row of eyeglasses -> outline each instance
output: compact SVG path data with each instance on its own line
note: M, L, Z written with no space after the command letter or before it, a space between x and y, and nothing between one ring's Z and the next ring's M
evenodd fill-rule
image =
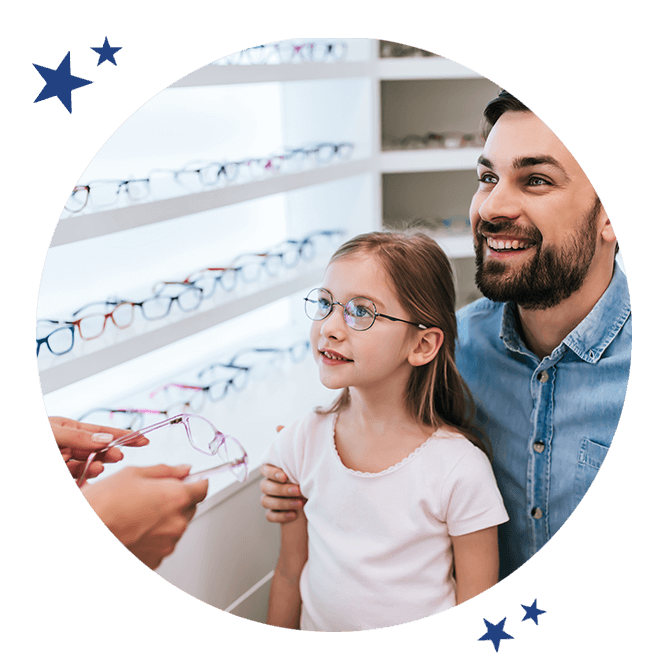
M251 65L268 64L281 64L311 62L332 62L344 60L347 53L347 42L311 42L303 43L281 42L253 47L225 56L213 64L232 65L247 64Z
M217 186L224 183L255 180L286 170L297 171L327 164L336 159L347 159L351 156L354 146L352 142L322 142L308 147L289 149L263 158L249 158L237 161L191 161L179 170L153 169L146 178L114 179L96 179L87 184L80 184L75 186L65 205L65 209L71 213L81 212L87 207L94 209L102 209L114 207L124 195L132 204L147 200L151 194L151 184L166 179L180 186L189 192Z
M437 54L431 52L426 50L394 42L382 41L380 47L380 57L385 58L423 57L437 57Z
M208 402L216 403L224 399L230 392L243 390L247 385L250 377L260 380L266 379L280 368L288 361L295 364L305 360L311 345L307 340L301 340L287 347L245 348L235 354L227 361L208 364L199 371L194 382L169 382L157 388L149 394L149 398L157 404L155 408L93 408L79 417L80 421L133 430L141 429L144 425L146 418L172 417L182 413L199 413Z
M470 133L455 131L444 131L442 132L428 132L422 135L416 134L411 134L401 137L396 137L386 134L383 135L383 143L385 147L389 147L403 149L421 149L434 148L457 149L469 147L484 147L484 140L481 133Z
M52 329L47 335L36 338L38 357L43 344L53 354L59 356L70 352L74 346L76 330L82 340L92 340L101 336L109 322L119 329L126 329L132 324L136 308L146 321L153 321L166 318L175 304L183 313L189 313L199 308L203 300L212 297L218 289L224 292L232 292L240 282L248 284L259 281L264 275L274 279L283 269L293 268L301 261L310 261L319 253L322 242L346 234L344 229L314 231L299 240L288 239L262 253L245 253L235 258L228 267L207 267L199 270L178 281L159 281L153 287L153 295L141 301L136 301L117 298L88 304L75 311L71 320L41 319L37 321L38 327L48 327ZM178 290L178 294L165 294L172 289Z

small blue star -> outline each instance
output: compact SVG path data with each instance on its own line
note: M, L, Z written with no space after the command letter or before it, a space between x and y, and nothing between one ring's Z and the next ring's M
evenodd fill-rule
M102 47L92 47L90 48L100 55L98 62L98 66L104 62L108 61L117 66L117 64L114 58L114 54L123 47L111 47L106 36L104 43Z
M522 620L523 621L531 619L538 625L538 616L546 612L537 608L537 603L536 598L532 605L529 606L521 605L525 609L526 614Z
M496 652L498 652L500 641L503 639L512 639L514 638L505 632L504 631L504 626L506 619L505 617L502 621L495 625L483 618L485 625L486 623L487 630L486 634L477 641L488 640L492 641Z
M46 84L38 96L34 101L34 103L56 96L70 113L72 112L71 94L72 90L93 83L91 81L76 77L71 75L70 60L70 53L69 51L56 70L50 69L33 63L34 66L46 82Z

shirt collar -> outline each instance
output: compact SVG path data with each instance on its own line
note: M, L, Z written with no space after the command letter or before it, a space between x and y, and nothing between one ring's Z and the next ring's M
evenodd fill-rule
M560 347L567 346L583 360L590 363L596 363L624 325L631 312L630 299L626 276L616 262L612 279L607 289L587 316L564 340ZM525 352L526 348L517 330L516 321L517 314L515 302L508 302L504 304L500 333L500 338L508 349L517 352Z

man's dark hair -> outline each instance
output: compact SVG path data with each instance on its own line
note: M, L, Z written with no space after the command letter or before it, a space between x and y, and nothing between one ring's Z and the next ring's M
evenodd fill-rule
M487 105L484 111L484 118L482 132L486 140L491 129L502 115L508 111L523 112L530 111L529 108L516 98L505 90L501 90L497 97L490 101Z

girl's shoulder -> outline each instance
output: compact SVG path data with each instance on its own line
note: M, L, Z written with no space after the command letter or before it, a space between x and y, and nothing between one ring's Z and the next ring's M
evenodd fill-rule
M486 453L471 441L455 427L448 425L444 425L433 434L432 439L439 446L431 448L442 457L452 460L461 461L464 459L475 461L490 465L490 462Z
M309 411L278 433L281 440L304 441L320 437L333 428L336 416L334 413L330 414L322 414L315 411Z

